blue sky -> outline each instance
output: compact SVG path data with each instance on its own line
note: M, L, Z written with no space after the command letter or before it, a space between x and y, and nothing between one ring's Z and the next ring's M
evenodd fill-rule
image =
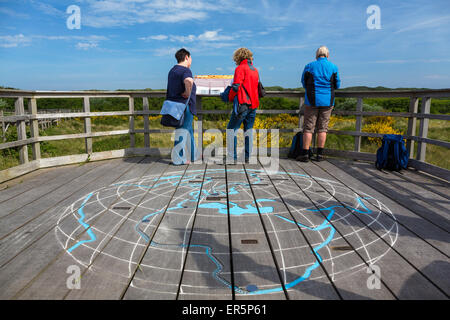
M330 60L339 67L343 87L362 85L369 86L450 88L450 4L449 0L373 1L355 1L253 0L249 1L225 0L174 0L170 1L154 0L53 0L49 1L31 0L0 0L0 85L30 90L137 89L149 88L158 89L165 88L168 70L175 64L174 54L178 48L184 47L191 51L193 58L192 70L194 75L213 74L233 74L234 64L231 58L234 50L242 46L248 47L254 52L255 64L260 70L261 78L265 86L299 87L301 73L305 64L314 60L316 49L321 45L327 45L331 52ZM68 29L66 23L68 16L66 10L72 4L81 8L81 29ZM381 29L370 30L365 23L370 15L366 11L370 5L378 5L381 11Z

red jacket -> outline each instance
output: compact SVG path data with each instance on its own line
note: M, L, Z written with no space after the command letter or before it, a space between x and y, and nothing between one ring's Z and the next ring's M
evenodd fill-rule
M241 63L235 70L233 85L234 90L230 90L229 99L232 102L237 94L239 104L249 104L251 109L255 109L259 107L259 96L258 91L259 75L258 71L251 62L246 59L241 62ZM237 87L237 92L235 91Z

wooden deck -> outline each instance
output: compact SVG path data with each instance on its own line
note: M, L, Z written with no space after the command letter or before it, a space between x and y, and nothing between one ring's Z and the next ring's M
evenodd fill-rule
M88 163L40 170L0 185L0 299L222 299L292 299L448 299L450 294L450 201L449 182L418 172L386 173L375 170L373 164L332 159L319 163L303 163L281 159L279 172L270 175L261 165L207 165L171 166L169 161L145 157L136 157Z

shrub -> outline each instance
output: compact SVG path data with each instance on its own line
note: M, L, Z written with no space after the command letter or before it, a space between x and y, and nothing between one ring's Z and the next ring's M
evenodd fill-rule
M375 121L371 123L364 125L362 131L365 132L371 133L386 134L401 134L403 133L397 130L392 127L393 121L392 119L392 123L389 123L389 121ZM374 143L374 142L379 146L381 146L382 142L382 138L372 137L368 137L369 142ZM393 119L390 117L381 117L384 118L389 118Z

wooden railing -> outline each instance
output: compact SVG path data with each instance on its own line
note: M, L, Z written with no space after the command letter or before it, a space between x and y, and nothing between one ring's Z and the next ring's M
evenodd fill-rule
M0 98L15 98L15 115L3 117L3 122L16 122L18 140L0 144L0 150L10 148L18 148L21 165L0 172L0 182L4 181L39 168L95 160L137 155L166 156L170 154L170 148L150 148L150 135L156 133L170 133L174 130L158 129L151 129L149 125L149 115L159 115L159 110L149 110L149 98L165 97L165 92L161 91L72 91L74 92L0 90ZM333 115L356 116L356 131L329 130L330 134L354 136L354 151L326 149L327 154L363 160L374 160L375 155L361 152L361 137L382 137L382 134L362 132L363 116L386 116L408 118L408 128L405 137L407 141L407 148L410 155L410 166L444 178L449 180L449 171L426 163L426 148L427 144L450 148L450 142L432 139L428 138L429 119L450 120L450 115L430 114L431 98L450 98L450 89L441 90L369 91L336 91L336 98L357 98L356 111L333 110ZM84 133L53 136L39 136L38 124L41 119L66 119L69 118L84 118ZM46 141L52 141L84 138L86 154L52 158L41 158L40 143ZM45 98L83 98L83 112L50 113L46 114L38 113L37 100ZM363 111L363 98L410 98L409 112L373 112ZM293 91L267 92L267 97L282 97L299 98L298 110L258 110L257 114L293 114L299 116L298 129L279 129L279 133L288 132L297 132L301 130L303 122L304 93ZM93 153L92 138L118 135L129 134L130 138L130 147L123 150L115 150ZM92 132L91 117L129 116L129 129L103 132ZM128 111L90 112L90 98L128 98ZM230 110L202 110L202 97L200 94L197 98L197 105L199 125L199 131L203 132L203 115L214 114L230 114ZM135 138L136 134L144 134L144 148L136 148ZM135 129L135 117L144 117L144 129ZM142 99L143 105L143 111L135 110L135 99ZM203 135L198 135L198 145L203 147ZM32 161L28 157L28 148L30 144L32 149ZM29 123L31 136L26 137L26 127ZM25 99L28 100L28 113L25 112ZM419 136L415 135L417 124L419 120ZM414 146L417 142L417 154L414 160ZM280 150L280 154L286 153L286 148ZM419 110L419 98L422 102Z

